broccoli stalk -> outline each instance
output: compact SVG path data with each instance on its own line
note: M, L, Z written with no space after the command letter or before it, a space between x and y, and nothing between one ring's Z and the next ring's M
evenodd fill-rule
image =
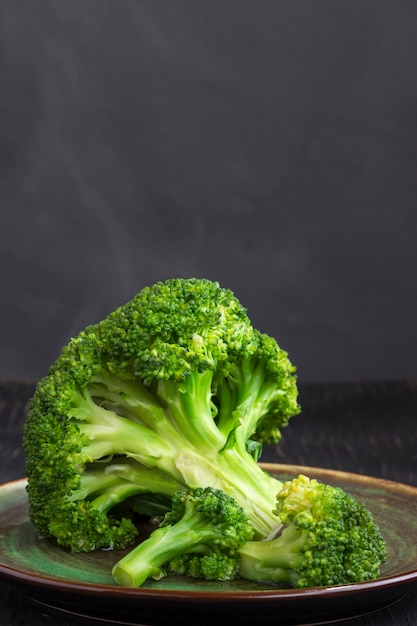
M159 579L166 575L163 565L169 562L171 570L202 579L229 580L236 576L238 565L237 548L253 537L254 530L248 518L234 500L223 492L212 488L199 488L185 492L178 492L173 498L172 509L165 517L159 528L154 530L151 535L116 563L112 571L115 580L120 586L139 587L149 578Z
M171 507L170 500L178 490L183 489L184 485L158 470L148 468L138 463L133 459L116 458L104 463L93 464L85 469L81 477L78 489L71 494L69 498L74 502L88 499L92 506L97 511L108 512L114 507L139 494L157 493L167 498L167 509Z
M372 580L379 577L381 565L386 557L385 543L370 511L343 490L301 475L291 481L286 482L277 496L277 512L283 524L280 535L265 541L249 541L237 550L240 556L239 575L245 579L278 583L299 588L327 586Z
M274 510L275 494L282 485L263 471L257 462L263 442L277 442L290 417L299 412L295 369L275 340L253 328L244 308L230 291L206 279L172 279L146 288L99 323L89 326L70 341L44 378L37 385L25 426L24 443L31 519L41 534L54 536L60 544L75 550L128 546L137 534L133 517L128 512L130 499L135 499L135 509L140 510L140 500L160 502L161 496L169 499L178 488L212 487L222 490L236 500L250 518L258 537L264 536L279 522Z

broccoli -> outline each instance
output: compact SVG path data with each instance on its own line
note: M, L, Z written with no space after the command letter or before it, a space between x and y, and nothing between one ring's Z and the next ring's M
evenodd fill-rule
M318 587L364 581L377 578L386 555L385 543L370 511L341 488L328 485L302 475L285 482L276 497L280 525L264 540L254 540L255 531L248 517L232 497L219 490L211 488L199 488L175 494L172 501L172 510L166 514L160 526L146 539L115 564L113 571L114 580L120 585L138 587L151 577L157 580L169 573L207 580L229 580L239 577L259 582L278 583L298 588Z
M167 574L162 565L169 563L170 571L178 574L206 580L229 580L235 578L238 569L239 557L236 549L254 536L254 529L249 519L234 499L220 490L209 487L177 492L172 501L172 508L165 516L160 526L151 533L149 537L140 543L117 562L113 568L112 573L116 582L123 586L139 587L149 578L159 579Z
M352 496L339 487L333 487L301 475L285 483L277 496L277 512L283 524L279 536L263 541L249 541L238 550L240 557L239 575L245 579L281 583L298 588L315 587L361 582L378 578L381 566L386 557L385 542L370 511Z
M299 412L295 368L274 339L253 328L245 309L231 291L207 279L176 279L157 283L144 289L101 321L88 327L70 340L44 378L39 381L30 404L23 440L26 458L30 518L42 535L55 537L58 543L74 551L88 551L99 548L126 548L136 537L136 515L155 506L160 512L169 510L171 499L178 490L201 487L218 488L233 497L249 517L258 537L265 536L276 524L275 495L282 484L262 470L258 462L263 443L277 442L291 417Z

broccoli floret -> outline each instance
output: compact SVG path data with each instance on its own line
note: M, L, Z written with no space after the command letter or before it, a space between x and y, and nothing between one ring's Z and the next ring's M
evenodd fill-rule
M299 412L295 370L288 357L275 340L253 328L246 311L232 292L208 279L169 279L146 288L103 320L86 328L70 341L44 378L38 384L31 402L24 433L30 516L42 535L53 535L61 545L79 551L110 547L125 548L135 539L136 527L127 503L133 499L138 511L141 497L148 503L163 496L169 501L178 489L205 487L219 488L236 499L251 519L258 537L265 536L276 523L275 494L281 486L276 479L266 474L257 463L263 442L278 441L290 417Z
M239 576L251 580L281 583L298 588L317 587L367 581L379 578L381 566L386 557L385 542L370 511L352 496L339 487L333 487L301 475L291 481L286 482L277 496L277 512L283 524L280 535L265 541L249 541L239 549L240 559Z
M236 549L254 536L254 530L248 518L234 499L220 490L208 487L176 492L172 502L172 510L166 514L162 523L149 536L115 564L112 571L115 581L122 586L139 587L149 578L159 579L166 575L165 564L172 573L207 580L230 580L236 576L239 558Z

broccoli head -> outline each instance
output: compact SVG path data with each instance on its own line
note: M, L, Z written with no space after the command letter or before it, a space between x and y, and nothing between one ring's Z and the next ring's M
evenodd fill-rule
M385 542L370 511L352 496L339 487L333 487L301 475L285 483L277 495L277 512L283 524L277 537L264 541L249 541L239 549L240 559L239 573L241 577L251 580L281 583L298 588L318 587L366 581L379 578L381 565L386 557Z
M70 340L44 378L37 385L25 424L24 443L31 519L42 535L53 535L61 545L77 551L128 546L136 536L135 514L142 511L141 502L146 502L147 512L154 499L156 508L168 510L174 493L182 489L211 486L231 495L250 517L259 538L276 525L275 495L281 484L262 470L257 462L264 442L278 441L291 416L299 412L295 368L274 339L253 328L246 311L232 292L209 279L169 279L146 288L103 320L88 327Z
M231 580L237 575L239 557L236 549L254 536L254 530L249 519L235 500L222 491L208 487L179 492L174 495L171 509L166 515L159 527L115 564L112 571L115 581L122 586L140 587L148 578L159 579L166 575L167 570L179 575L184 575L206 580Z

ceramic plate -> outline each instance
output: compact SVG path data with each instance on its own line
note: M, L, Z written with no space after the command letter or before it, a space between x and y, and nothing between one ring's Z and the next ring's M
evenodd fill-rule
M343 488L365 503L373 513L387 542L388 556L379 581L303 590L284 589L242 581L227 583L198 582L175 577L150 582L140 589L120 588L114 584L111 575L111 567L121 556L120 552L104 551L88 554L72 554L60 548L51 540L40 539L28 518L28 506L24 479L0 486L0 576L19 585L30 599L60 611L124 625L183 625L188 623L213 624L222 617L242 623L255 623L291 626L335 621L364 614L392 603L400 598L417 583L417 488L384 480L343 472L297 466L264 464L264 468L281 480L303 473Z

